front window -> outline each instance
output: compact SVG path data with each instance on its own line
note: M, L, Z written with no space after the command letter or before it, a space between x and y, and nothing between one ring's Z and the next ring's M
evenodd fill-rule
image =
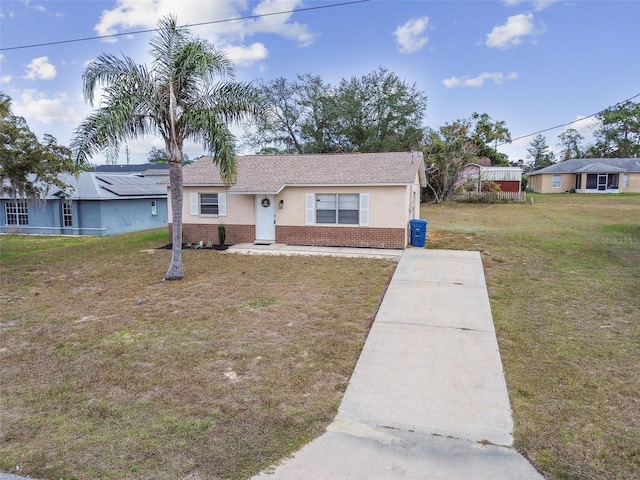
M586 188L590 190L594 190L598 188L598 175L596 174L587 174L587 181Z
M607 183L607 188L610 189L618 189L619 185L619 174L608 174Z
M73 225L72 207L71 202L67 201L62 203L62 213L63 223L64 227L72 227Z
M629 186L629 176L628 174L624 174L623 177L623 186L624 188L628 188Z
M555 188L560 188L561 186L561 175L553 175L553 183L552 187Z
M13 225L28 226L28 209L26 201L15 201L13 202L7 202L5 205L6 217L8 225Z
M359 222L359 194L318 194L316 197L316 222L324 224L353 224L357 225Z
M219 207L218 194L200 194L200 213L202 214L219 215Z
M157 202L156 200L152 200L151 203L151 212L152 216L157 216Z

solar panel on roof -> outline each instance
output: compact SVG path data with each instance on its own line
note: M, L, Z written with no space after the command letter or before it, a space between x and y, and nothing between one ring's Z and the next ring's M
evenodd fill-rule
M102 186L103 189L119 196L127 196L166 195L166 188L163 186L152 184L147 185L116 185Z
M97 179L105 183L112 185L128 185L151 184L156 184L156 180L130 175L96 175Z

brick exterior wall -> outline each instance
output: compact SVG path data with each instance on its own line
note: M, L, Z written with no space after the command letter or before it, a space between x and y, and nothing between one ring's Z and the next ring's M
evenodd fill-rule
M207 243L218 244L218 224L183 224L183 243L191 242L195 243L202 240L205 244ZM225 224L226 230L226 238L225 243L229 245L240 243L252 243L255 239L255 225L233 225ZM169 238L171 238L172 232L172 224L169 224Z
M296 245L337 246L381 248L406 248L406 231L402 229L358 227L304 226L282 226L276 225L276 242L280 243Z
M407 247L407 233L405 229L393 228L348 227L314 226L284 226L276 225L276 243L296 245L335 246L381 248L400 249ZM183 242L200 242L218 244L218 224L183 224ZM255 239L255 225L232 225L226 224L226 244L253 243ZM172 224L169 224L169 234L171 239Z

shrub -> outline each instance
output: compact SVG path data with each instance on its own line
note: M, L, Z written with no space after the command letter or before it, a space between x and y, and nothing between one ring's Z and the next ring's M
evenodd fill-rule
M220 224L219 223L218 228L219 245L223 246L225 245L226 235L226 228L224 224Z

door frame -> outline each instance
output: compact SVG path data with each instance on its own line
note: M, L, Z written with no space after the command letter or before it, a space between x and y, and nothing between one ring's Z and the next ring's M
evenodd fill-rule
M274 194L255 194L255 235L256 237L254 243L275 243L276 231L276 199Z
M608 187L608 175L606 174L598 174L597 186L597 190L600 191L606 191ZM601 181L604 179L604 182Z

